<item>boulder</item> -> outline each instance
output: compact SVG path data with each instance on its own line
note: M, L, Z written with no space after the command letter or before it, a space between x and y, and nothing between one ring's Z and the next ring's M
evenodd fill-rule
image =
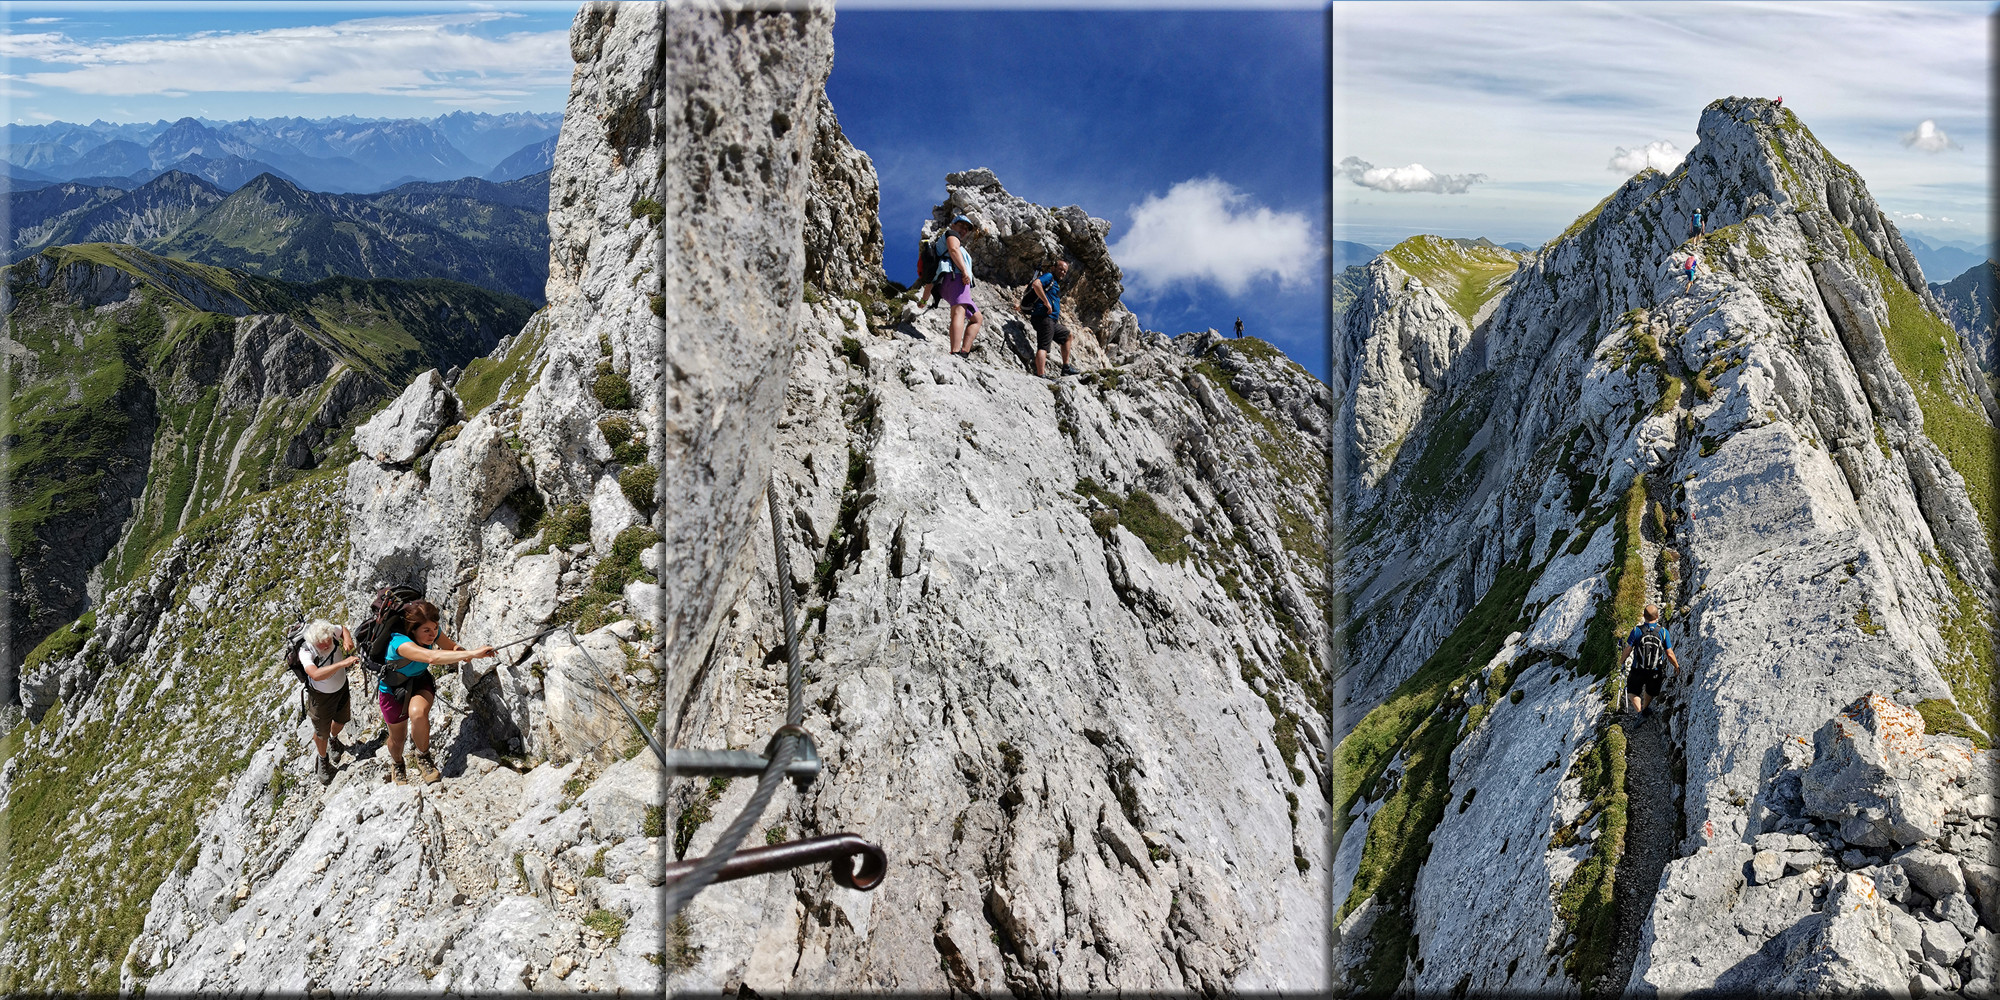
M1760 850L1755 853L1750 863L1752 884L1765 884L1776 880L1783 875L1786 867L1783 857L1774 850Z
M1922 948L1925 959L1938 966L1954 965L1966 947L1965 938L1953 924L1942 922L1922 922Z
M1897 854L1893 860L1903 868L1912 883L1926 895L1936 899L1955 893L1964 893L1968 887L1957 858L1923 847L1911 847Z
M1974 898L1983 925L1990 929L2000 926L2000 867L1964 859L1961 863L1961 870L1970 893Z
M1781 971L1767 987L1780 994L1842 994L1906 989L1911 970L1901 951L1888 905L1868 878L1850 872L1833 882L1820 913L1799 924L1781 961Z
M1928 842L1943 832L1944 813L1958 795L1954 786L1972 772L1970 750L1945 737L1935 740L1940 746L1927 747L1921 715L1873 692L1857 700L1814 733L1814 760L1802 776L1801 789L1805 810L1811 815L1840 823L1840 836L1849 843L1872 847Z
M459 409L457 400L436 370L432 369L418 376L393 403L356 429L353 438L357 450L379 462L398 465L410 463L426 449L439 432L456 418Z
M1937 919L1951 923L1963 934L1970 934L1979 924L1978 914L1969 896L1964 893L1954 893L1937 898L1932 910Z

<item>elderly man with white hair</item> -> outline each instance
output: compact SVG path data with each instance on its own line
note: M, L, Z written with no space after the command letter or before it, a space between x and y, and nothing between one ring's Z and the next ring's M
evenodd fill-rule
M315 771L322 785L330 785L335 772L329 756L329 742L335 752L347 752L347 747L338 739L342 727L352 719L346 669L361 661L353 637L345 627L320 619L308 624L297 656L308 678L308 710L314 726L314 741L318 756Z

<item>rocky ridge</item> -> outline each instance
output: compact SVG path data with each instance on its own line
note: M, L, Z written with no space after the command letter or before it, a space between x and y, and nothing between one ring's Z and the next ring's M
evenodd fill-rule
M1333 398L1365 447L1339 450L1346 546L1335 573L1348 643L1335 697L1334 801L1343 831L1334 865L1342 979L1353 989L1443 991L1931 990L1990 980L1991 937L1978 937L1974 883L1992 850L1984 745L1993 730L1990 618L1994 600L1990 397L1896 232L1856 174L1826 151L1789 109L1733 97L1703 111L1698 144L1675 173L1641 172L1521 265L1483 315L1465 313L1390 255L1376 260L1336 334ZM1610 715L1616 643L1647 601L1666 607L1684 674L1661 715L1643 722ZM1671 787L1627 794L1627 733L1662 726ZM1850 719L1894 720L1905 765L1834 779L1869 740ZM1631 885L1626 853L1669 854L1659 885ZM1911 851L1923 852L1941 895L1901 888ZM1896 947L1862 948L1850 901L1874 928L1897 927ZM1698 207L1715 228L1698 237L1688 221ZM1628 844L1641 825L1671 843ZM1619 891L1645 901L1620 921ZM1676 270L1691 253L1698 263L1691 283ZM1612 957L1631 948L1629 982Z
M10 988L46 990L658 990L661 775L627 713L649 722L659 714L656 489L659 412L637 402L659 378L657 265L662 218L646 204L658 176L659 8L602 4L580 11L571 40L579 65L555 161L549 306L451 381L427 372L354 432L355 460L205 517L164 542L80 629L78 647L49 659L54 706L13 733L15 750L0 777L13 823L9 897L17 915L0 946ZM277 650L281 628L303 615L358 621L377 582L414 583L445 610L447 630L471 642L498 642L560 626L493 659L443 672L433 732L445 783L411 788L387 783L380 722L361 677L352 678L356 742L330 788L316 783L295 680L259 651Z
M815 175L804 222L755 246L801 247L810 284L789 327L726 326L784 338L782 402L739 395L721 420L768 430L718 463L745 486L732 506L713 492L703 502L740 519L729 536L669 525L733 576L712 587L716 603L669 668L668 742L687 747L760 747L784 715L784 666L760 454L786 511L777 529L794 568L805 633L806 719L827 769L803 795L783 788L749 842L852 830L886 847L889 877L871 894L839 888L821 867L711 886L667 929L667 989L1001 991L1315 988L1322 980L1325 805L1322 715L1324 452L1331 417L1324 386L1261 341L1143 333L1120 304L1102 222L1076 209L1049 210L1009 195L989 170L951 174L933 219L978 211L991 242L972 247L987 331L969 360L945 354L945 309L918 310L881 278L871 169L855 150L814 148ZM1090 273L1079 318L1081 376L1052 383L1028 374L1031 334L1015 307L1031 267L1067 253ZM700 856L749 798L751 781L672 780L666 809L673 859ZM692 16L669 41L668 62L763 43L772 20ZM690 87L743 122L768 122L794 91L712 73ZM708 275L757 274L758 261L709 256L686 290L668 289L670 352L676 317L700 317ZM671 354L687 382L749 376L692 351ZM830 41L830 21L813 17L792 52L817 53ZM769 224L771 213L702 226ZM775 176L765 198L794 204Z

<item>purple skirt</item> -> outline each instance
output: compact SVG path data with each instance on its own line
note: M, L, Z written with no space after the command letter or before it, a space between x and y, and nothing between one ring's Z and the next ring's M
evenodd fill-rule
M940 281L938 287L938 295L941 301L951 305L963 305L969 313L978 313L978 307L972 299L969 288L959 275L954 273L945 275Z

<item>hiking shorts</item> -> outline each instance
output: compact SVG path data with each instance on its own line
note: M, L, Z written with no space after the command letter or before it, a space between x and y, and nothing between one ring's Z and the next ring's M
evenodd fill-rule
M1635 669L1628 673L1626 692L1628 696L1644 696L1650 698L1656 698L1662 693L1664 677L1660 672Z
M965 307L968 313L974 314L978 313L978 306L973 301L968 287L959 275L952 273L944 276L939 282L937 288L939 298L949 305L960 305Z
M1037 352L1047 352L1052 342L1067 343L1071 336L1067 328L1057 323L1053 315L1044 314L1040 316L1031 316L1030 321L1037 334Z
M399 702L394 694L378 691L378 704L385 722L392 725L406 722L408 718L405 704ZM417 676L407 690L410 696L422 691L435 698L435 685L432 676L427 672Z
M339 691L330 693L322 692L307 686L308 709L317 737L324 738L329 735L331 725L336 723L344 725L351 721L351 709L348 688L344 686Z

